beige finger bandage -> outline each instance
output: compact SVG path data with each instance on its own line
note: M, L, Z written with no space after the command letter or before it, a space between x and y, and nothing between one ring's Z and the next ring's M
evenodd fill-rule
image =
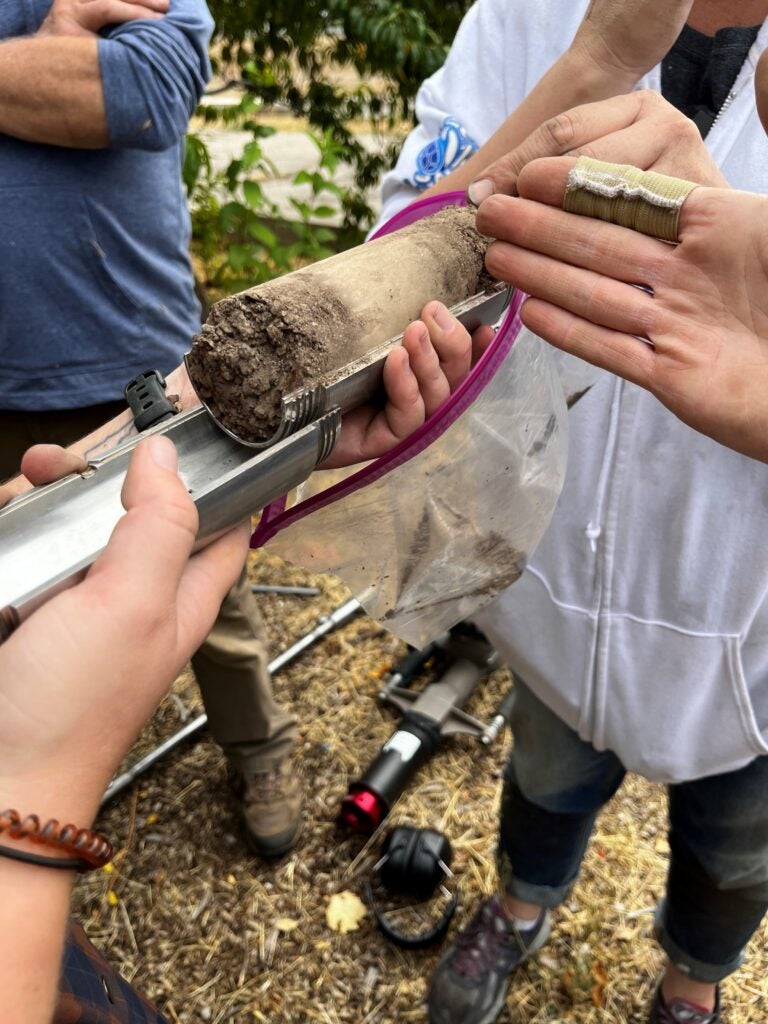
M683 203L697 184L649 171L643 171L630 165L608 163L581 156L569 174L563 202L563 210L617 224L656 238L671 242L678 242L678 222Z

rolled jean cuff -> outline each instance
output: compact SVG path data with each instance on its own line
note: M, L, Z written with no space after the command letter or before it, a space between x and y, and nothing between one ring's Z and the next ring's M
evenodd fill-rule
M743 950L727 964L713 964L702 961L692 956L680 947L669 934L664 921L665 904L663 900L657 907L654 925L654 933L657 940L673 965L684 975L695 981L706 984L718 984L737 970L743 962L744 958Z
M522 901L551 909L558 907L564 900L573 883L562 886L554 887L534 884L514 877L505 872L501 887L506 894Z

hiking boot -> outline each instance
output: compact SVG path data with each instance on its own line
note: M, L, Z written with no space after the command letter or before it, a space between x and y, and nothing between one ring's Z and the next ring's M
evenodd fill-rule
M520 933L507 918L498 894L483 902L472 920L458 935L452 946L441 960L433 975L428 996L429 1024L491 1024L503 1009L511 972L545 943L550 933L550 912L544 909L533 927Z
M718 988L716 995L716 1000L714 1009L710 1011L680 998L672 999L668 1004L664 999L660 983L657 988L651 1008L649 1019L649 1024L720 1024L721 1020L720 1011L720 993Z
M278 858L289 852L295 844L300 830L303 799L302 787L294 767L292 759L289 755L266 770L238 774L238 794L243 804L243 820L246 839L252 850L261 857Z

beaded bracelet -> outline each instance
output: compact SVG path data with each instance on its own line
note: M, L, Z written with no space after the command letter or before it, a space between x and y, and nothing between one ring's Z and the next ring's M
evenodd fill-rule
M57 820L51 819L41 828L39 816L31 814L22 819L17 810L9 809L0 813L0 834L6 831L9 838L19 840L27 838L34 843L61 850L74 858L69 860L39 857L35 854L10 849L4 846L0 847L0 855L42 866L76 868L80 873L102 867L111 860L114 851L110 842L102 835L90 829L79 829L73 824L61 826Z

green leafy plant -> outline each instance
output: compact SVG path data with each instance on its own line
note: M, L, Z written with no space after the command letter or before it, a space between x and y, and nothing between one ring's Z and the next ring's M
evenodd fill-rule
M275 129L262 125L252 125L252 138L244 147L242 154L219 173L215 172L207 146L199 135L192 133L187 137L183 176L192 213L193 231L193 252L204 291L213 297L253 286L304 264L330 256L339 246L339 234L322 225L322 221L334 216L338 210L328 203L328 196L340 199L344 191L332 179L341 157L339 147L328 132L321 136L309 133L319 152L319 162L315 171L301 170L293 179L293 185L309 187L307 200L290 199L296 217L285 222L263 188L262 181L278 172L264 154L260 140L273 134Z
M470 0L361 0L274 0L208 0L216 25L211 57L218 75L244 89L243 101L232 107L203 106L202 119L248 131L251 136L239 158L217 175L200 135L189 138L183 174L193 213L194 249L200 274L215 293L242 289L360 240L374 218L366 196L396 157L397 141L373 150L360 140L357 129L390 134L412 120L414 96L421 81L439 68ZM263 106L275 107L306 119L319 152L319 165L299 172L293 183L308 190L308 198L291 200L296 217L288 226L280 223L278 212L265 194L262 183L274 173L260 143L272 130L259 121ZM333 175L341 162L352 166L353 186L342 191L333 181ZM325 222L340 210L341 230L330 228Z

